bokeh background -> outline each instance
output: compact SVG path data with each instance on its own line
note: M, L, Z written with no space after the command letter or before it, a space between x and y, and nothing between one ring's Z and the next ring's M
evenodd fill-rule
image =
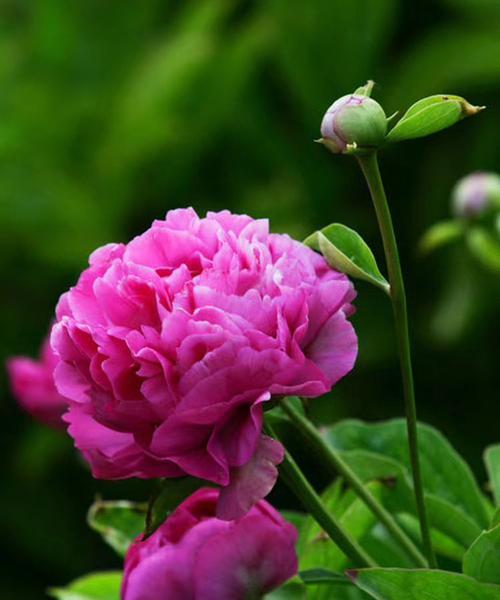
M415 350L415 364L420 418L441 428L484 480L481 458L483 446L499 439L499 317L500 279L474 263L460 243L423 260L416 253L417 240L430 224L449 215L449 192L457 178L474 169L500 170L500 3L496 0L348 0L270 0L255 2L220 0L107 0L2 0L0 4L0 178L1 360L12 354L36 354L60 293L73 283L92 249L109 241L126 241L171 208L192 205L200 212L225 208L271 219L272 229L301 238L329 222L338 221L357 229L380 257L381 248L369 198L353 159L332 156L313 143L324 111L332 101L373 77L379 84L374 94L390 114L431 93L457 93L489 108L484 113L434 137L400 145L383 153L382 164L396 223L407 280ZM70 440L33 423L14 404L3 370L1 376L0 577L5 598L41 599L48 584L62 584L87 571L118 566L117 559L85 525L85 513L96 492L108 498L124 496L143 499L151 492L148 484L94 482L73 451ZM331 397L313 404L314 417L324 422L349 416L378 420L403 413L389 304L377 290L359 282L358 314L354 318L360 340L360 357L354 373L337 386ZM291 500L278 488L275 501L286 504Z

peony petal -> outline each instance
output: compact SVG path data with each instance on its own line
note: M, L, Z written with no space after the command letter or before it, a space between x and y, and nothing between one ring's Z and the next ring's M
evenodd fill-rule
M259 598L295 575L298 567L295 545L297 538L297 533L291 525L287 524L282 528L278 528L275 524L256 515L252 515L235 523L233 527L210 538L201 548L195 565L194 574L195 596L196 600L243 600L247 598Z
M336 312L320 330L318 334L307 350L307 355L328 377L330 386L334 385L339 380L352 370L356 360L358 349L358 342L356 334L353 327L342 312Z
M112 430L96 421L82 409L81 405L72 405L68 413L64 415L63 420L69 424L68 431L75 441L75 445L91 463L93 476L99 479L120 479L130 477L146 478L151 477L165 477L180 476L184 474L176 465L168 461L158 461L147 455L135 441L133 435Z
M284 448L279 442L262 434L255 453L248 463L242 466L231 470L230 484L221 490L217 510L217 517L226 520L238 519L245 515L254 504L266 496L272 489L278 477L277 465L281 463L284 457Z
M246 402L229 414L224 421L216 426L208 444L208 449L211 455L218 458L219 462L223 462L232 467L239 467L247 463L255 453L262 427L263 416L262 403L270 399L271 395L267 392L259 397L250 408Z

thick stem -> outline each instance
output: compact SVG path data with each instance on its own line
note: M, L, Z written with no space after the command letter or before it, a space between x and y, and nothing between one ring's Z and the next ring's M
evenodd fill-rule
M415 496L424 550L431 567L436 567L436 560L432 548L425 505L419 456L416 409L409 332L406 297L397 244L390 211L380 173L376 151L357 157L370 191L376 214L383 242L390 286L390 293L393 309L404 392L410 458L412 469Z
M330 467L333 473L341 475L352 488L356 494L366 505L413 560L421 567L427 567L428 563L417 547L392 516L369 490L336 450L330 446L320 434L314 425L297 410L288 399L281 399L282 408L306 438L310 441L316 452L320 453L326 465Z
M287 485L331 539L354 564L363 567L373 567L378 566L358 543L326 508L321 499L307 479L289 452L285 450L285 457L280 466L280 474ZM272 437L278 438L268 423L265 428Z

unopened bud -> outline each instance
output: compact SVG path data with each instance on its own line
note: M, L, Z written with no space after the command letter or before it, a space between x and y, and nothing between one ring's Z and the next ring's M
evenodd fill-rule
M384 140L387 129L387 119L383 109L376 101L365 95L357 94L351 94L340 98L330 106L323 119L321 126L321 141L332 153L346 153L367 151L377 149Z
M453 211L456 217L470 219L480 217L486 213L491 209L500 208L500 176L494 173L482 172L475 172L459 180L454 189L452 195Z

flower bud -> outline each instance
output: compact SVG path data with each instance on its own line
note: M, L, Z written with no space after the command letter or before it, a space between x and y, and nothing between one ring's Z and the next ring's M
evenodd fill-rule
M145 539L141 536L131 545L126 557L121 599L126 600L231 600L260 599L295 575L297 571L297 556L296 552L297 532L294 526L283 519L281 515L267 502L261 500L241 519L229 522L216 519L215 514L219 490L204 488L194 493L177 508L151 537Z
M376 149L384 140L387 129L387 119L383 109L376 101L367 96L358 94L350 94L340 98L330 106L324 117L321 126L322 142L332 153L349 153L355 150L359 151Z
M471 219L480 217L486 213L491 209L500 208L500 176L494 173L482 172L475 172L459 180L454 189L452 195L453 211L455 215L460 218Z

